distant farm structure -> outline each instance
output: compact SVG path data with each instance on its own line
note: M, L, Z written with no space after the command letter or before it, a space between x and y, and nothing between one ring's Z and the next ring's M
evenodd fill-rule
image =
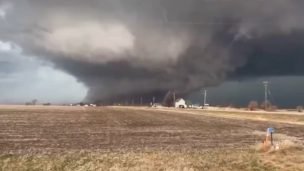
M180 98L176 100L175 103L175 108L187 108L186 101L182 98Z

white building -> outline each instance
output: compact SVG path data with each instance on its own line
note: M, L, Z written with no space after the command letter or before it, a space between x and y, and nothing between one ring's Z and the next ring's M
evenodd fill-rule
M177 99L175 103L175 108L186 108L187 107L186 102L184 99L180 98L181 99Z

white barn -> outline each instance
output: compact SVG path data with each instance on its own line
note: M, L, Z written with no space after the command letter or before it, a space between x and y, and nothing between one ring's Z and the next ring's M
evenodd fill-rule
M180 98L181 99L177 99L175 103L175 108L186 108L187 107L186 102L184 99Z

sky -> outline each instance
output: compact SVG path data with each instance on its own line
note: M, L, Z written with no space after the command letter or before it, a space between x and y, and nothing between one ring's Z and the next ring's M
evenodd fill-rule
M227 81L217 86L213 87L204 87L207 91L207 103L211 105L217 106L231 106L244 107L248 105L250 101L256 101L260 104L264 102L265 96L265 90L263 82L266 80L269 82L268 89L268 100L274 105L279 107L283 107L294 108L299 105L304 105L304 93L303 89L304 85L304 77L300 76L285 76L283 77L265 77L254 79L239 81ZM185 98L190 100L194 103L203 104L203 91L198 91L191 94Z
M22 104L37 99L41 103L73 103L81 101L85 97L87 89L82 83L78 82L76 78L66 73L51 66L51 65L37 59L37 58L29 56L24 56L22 53L22 49L16 45L6 42L0 42L0 103L5 104Z
M304 22L302 21L304 2L297 0L255 0L251 1L237 0L187 0L84 0L0 0L0 103L23 103L37 98L40 102L63 103L70 103L83 101L109 103L142 97L147 103L154 96L161 100L169 90L175 91L178 96L190 98L194 101L200 102L200 90L204 87L209 89L210 103L216 104L231 103L243 105L254 99L259 101L263 100L263 89L262 80L271 81L272 101L280 106L295 106L303 103L302 92L304 81Z

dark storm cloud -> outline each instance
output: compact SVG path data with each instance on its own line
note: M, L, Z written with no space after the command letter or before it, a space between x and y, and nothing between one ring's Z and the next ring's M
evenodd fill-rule
M243 107L248 105L250 101L256 101L260 104L264 102L264 88L263 81L268 80L269 82L269 87L268 99L272 104L281 108L294 108L299 105L303 105L304 101L304 93L302 89L304 85L304 76L277 76L275 77L260 77L256 79L249 79L245 81L228 81L218 86L208 88L207 99L207 103L213 106L215 105L228 106ZM193 103L202 104L203 100L202 92L196 92L191 94L188 98L192 100Z
M273 34L269 35L243 43L243 47L248 48L249 52L245 55L248 59L247 63L236 71L237 77L241 75L245 77L252 76L273 76L304 75L303 63L304 65L304 48L303 50L304 42L304 34L303 30L295 30L288 33L282 34Z
M296 75L303 74L302 64L304 25L302 21L304 2L297 0L246 0L152 0L46 0L42 1L34 0L6 1L12 5L12 10L6 12L0 33L0 39L17 43L23 48L25 52L53 62L59 68L75 76L89 88L88 100L106 100L129 96L149 95L153 93L160 93L170 90L175 90L181 93L187 93L198 89L202 86L210 86L218 84L227 79L243 77L253 77L267 75Z

